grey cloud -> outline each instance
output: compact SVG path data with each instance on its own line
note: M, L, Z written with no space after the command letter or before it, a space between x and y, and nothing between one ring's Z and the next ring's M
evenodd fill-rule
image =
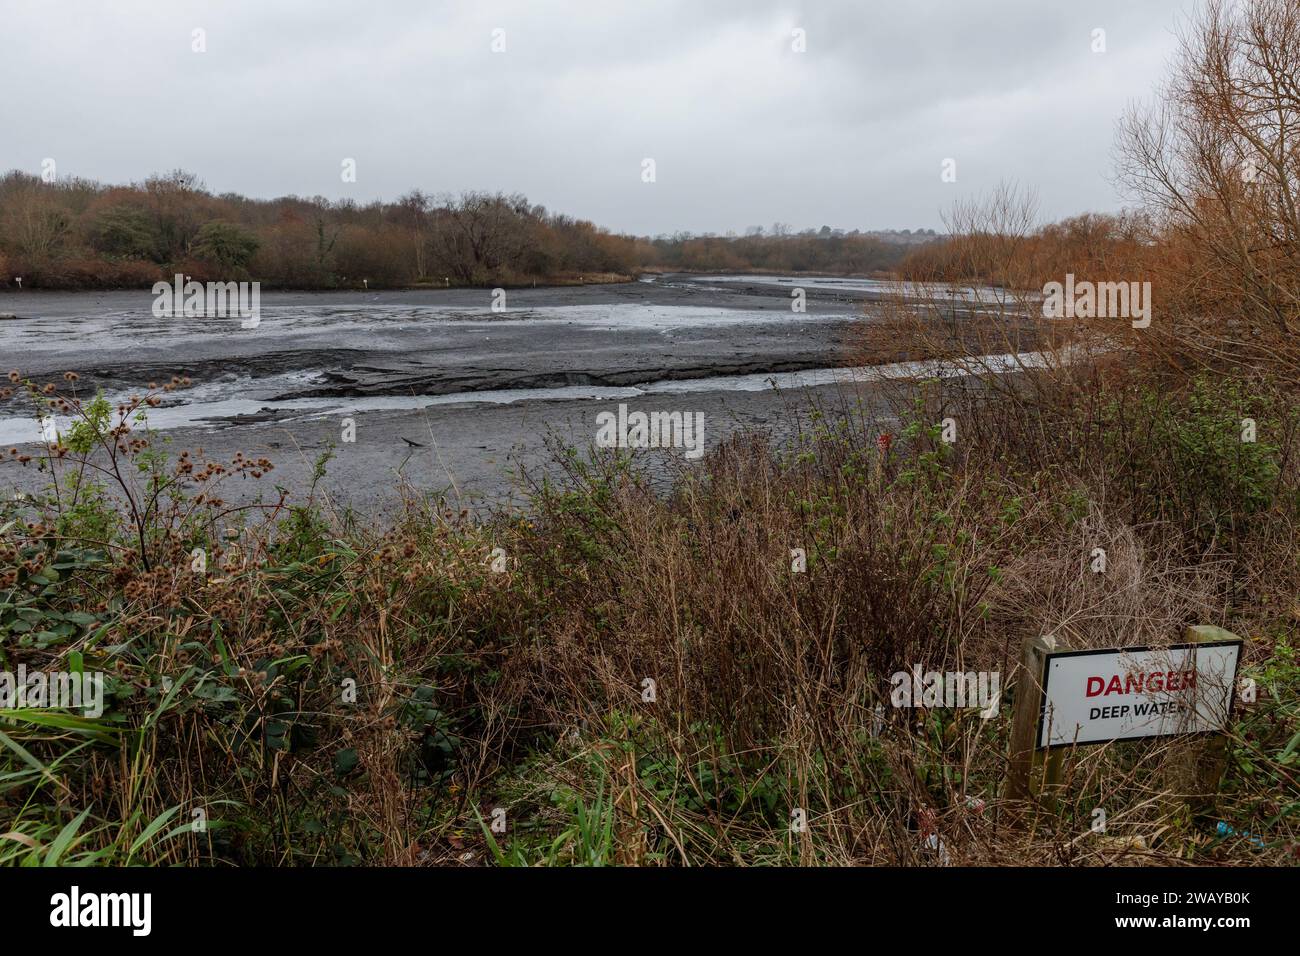
M432 192L480 188L524 191L534 201L626 232L721 231L781 220L798 226L934 227L948 204L1009 178L1038 188L1046 216L1118 207L1109 176L1113 122L1126 103L1149 93L1172 50L1180 0L1098 0L1087 5L1039 0L918 0L908 3L667 2L468 3L223 0L219 2L113 3L7 0L0 80L14 94L0 140L0 167L37 171L44 156L58 160L60 173L122 182L178 166L197 172L212 189L267 196L293 192L368 200L393 197L415 186ZM337 175L344 156L358 160L358 183L345 185ZM940 162L950 156L958 162L958 183L940 182ZM207 30L208 53L191 53L191 29ZM643 157L657 160L658 183L640 182ZM1108 52L1090 52L1091 29L1106 29ZM790 51L792 28L807 30L807 53ZM490 52L491 29L506 30L507 52Z

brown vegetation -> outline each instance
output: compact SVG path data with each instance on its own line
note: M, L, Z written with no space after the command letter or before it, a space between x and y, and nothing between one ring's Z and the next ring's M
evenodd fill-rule
M889 275L906 253L907 247L894 242L888 242L869 234L835 232L826 227L819 231L808 230L795 234L779 224L768 235L757 227L744 236L697 236L683 235L641 241L638 246L639 262L647 268L678 271L721 272L817 273L876 276Z
M616 235L587 222L531 204L523 196L475 192L435 197L415 190L390 203L332 202L320 197L255 200L232 194L213 195L191 174L180 170L127 187L109 187L78 178L51 184L15 170L0 179L0 289L13 286L14 276L22 276L27 288L91 288L146 287L179 271L199 280L257 279L270 287L313 289L515 285L531 282L566 283L628 278L639 270L821 272L847 274L882 274L901 258L906 248L868 235L809 230L795 235L782 226L769 236L758 231L742 237L680 235L650 239Z
M740 437L682 475L667 497L627 459L559 452L569 480L535 487L530 511L477 525L443 501L413 493L393 526L381 529L313 498L234 510L222 500L222 483L256 479L269 464L240 455L221 463L186 453L172 458L134 417L159 396L147 392L116 412L77 400L75 380L19 388L28 401L56 403L80 425L19 468L45 464L54 479L50 493L0 506L0 560L5 561L0 636L12 665L107 672L104 716L18 711L0 743L2 860L120 863L905 864L1284 863L1295 851L1296 620L1300 423L1282 396L1198 387L1185 397L1081 374L1021 403L978 389L929 389L878 420L857 407L805 408L793 447ZM1056 807L1027 807L1003 794L1020 638L1049 632L1077 647L1170 642L1189 623L1225 624L1248 638L1244 671L1261 689L1229 727L1232 760L1210 817L1188 812L1185 743L1177 740L1085 748L1066 761L1066 790ZM890 674L920 669L1000 672L1005 696L984 719L975 708L893 707ZM1240 415L1255 416L1268 439L1243 447L1235 429ZM958 444L945 445L934 423L946 415L961 422ZM1107 574L1090 573L1087 556L1098 545L1111 552ZM1094 808L1108 810L1108 836L1091 833ZM1221 837L1217 819L1264 842ZM486 824L502 809L508 829L494 836ZM119 483L125 507L104 493Z
M45 185L39 178L14 171L0 179L0 253L8 259L0 286L10 285L13 275L22 275L27 288L140 287L180 271L199 279L256 279L272 287L316 288L399 287L425 283L467 285L509 284L591 273L629 273L633 268L633 242L576 219L529 204L522 196L478 193L432 198L416 190L393 203L370 204L291 197L261 201L230 194L213 195L191 174L178 171L127 187L107 187L81 179Z

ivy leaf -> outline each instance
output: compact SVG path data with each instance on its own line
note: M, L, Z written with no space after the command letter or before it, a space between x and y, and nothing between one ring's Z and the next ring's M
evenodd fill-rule
M341 776L346 775L355 770L359 763L359 758L356 752L355 748L345 748L338 751L335 756L334 763L335 771Z

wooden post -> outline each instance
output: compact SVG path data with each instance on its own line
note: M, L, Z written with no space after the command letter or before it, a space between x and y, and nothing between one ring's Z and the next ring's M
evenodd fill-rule
M1194 814L1202 814L1214 811L1216 797L1227 763L1227 739L1225 734L1213 734L1194 742L1191 746L1187 769L1192 791L1186 794L1186 803ZM1190 626L1185 633L1185 642L1192 644L1232 642L1242 645L1242 638L1220 627L1209 625ZM1230 691L1230 704L1235 701L1238 690L1234 685ZM1237 656L1240 663L1241 648Z
M1017 679L1008 775L1004 795L1013 800L1030 800L1038 795L1040 779L1045 785L1048 797L1055 796L1050 791L1060 784L1064 756L1060 749L1044 752L1038 748L1038 724L1043 702L1045 671L1048 654L1060 649L1053 638L1040 636L1024 640L1022 647L1021 669Z

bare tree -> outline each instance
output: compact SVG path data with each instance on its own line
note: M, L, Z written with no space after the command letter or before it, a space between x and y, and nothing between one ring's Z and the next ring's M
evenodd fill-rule
M67 212L54 202L47 187L31 185L20 191L11 199L5 221L6 230L10 235L17 252L33 263L39 265L47 263L58 252L69 232L71 221Z
M528 243L532 210L524 196L468 192L457 198L447 198L440 210L434 240L441 261L463 282L473 282L518 261Z
M1295 368L1297 353L1294 337L1300 326L1300 210L1297 203L1300 172L1300 7L1296 0L1213 0L1183 34L1174 68L1153 105L1133 109L1121 122L1116 152L1120 181L1157 216L1167 248L1158 263L1162 311L1168 320L1160 331L1166 346L1205 362L1256 362L1282 359Z
M411 232L414 255L415 272L417 280L424 280L428 274L428 246L430 239L429 211L432 204L430 197L417 188L397 199L396 208L397 218L400 224Z
M206 194L204 186L195 174L178 169L167 174L151 176L144 184L155 226L162 243L164 258L169 261L178 260L189 255L192 245L205 218L202 214L202 199Z

